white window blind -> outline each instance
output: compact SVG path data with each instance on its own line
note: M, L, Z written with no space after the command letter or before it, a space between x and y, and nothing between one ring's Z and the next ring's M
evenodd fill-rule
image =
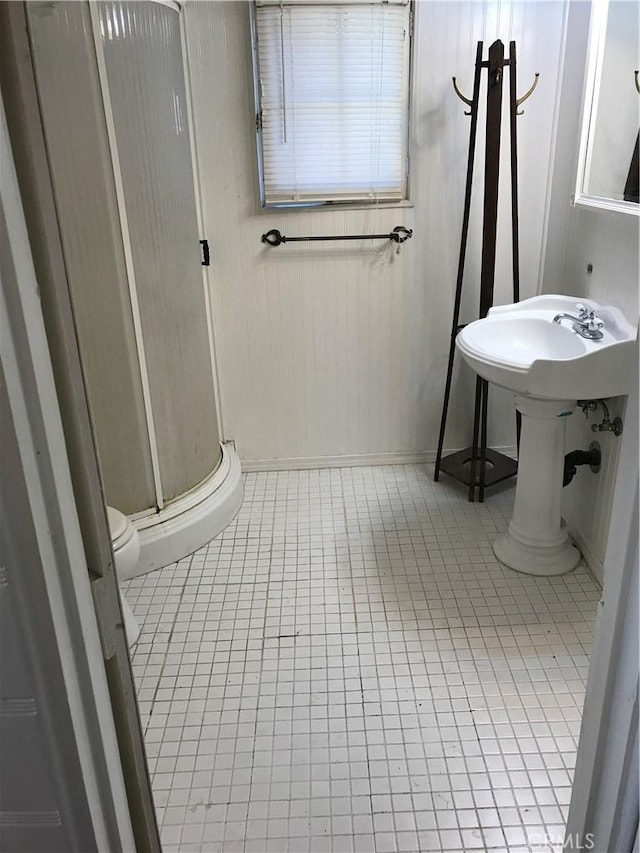
M255 5L255 25L263 204L396 200L406 198L407 184L409 98L410 10L408 2L282 3L259 0Z

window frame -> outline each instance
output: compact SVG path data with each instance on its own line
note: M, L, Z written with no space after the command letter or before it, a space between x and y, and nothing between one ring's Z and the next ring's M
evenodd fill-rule
M253 94L253 125L255 136L259 205L260 212L269 212L274 210L295 211L326 209L358 210L407 208L414 206L413 196L412 167L414 160L415 129L414 124L414 69L416 49L415 40L417 10L420 5L414 0L408 0L409 12L409 67L407 83L408 87L406 157L406 186L405 197L397 201L376 199L370 200L346 201L336 200L288 202L266 202L265 197L264 168L261 135L261 122L262 108L259 73L260 69L258 51L257 24L257 0L251 0L248 4L251 47ZM335 0L335 5L361 5L363 0ZM315 5L312 0L305 5ZM320 2L316 5L324 5Z

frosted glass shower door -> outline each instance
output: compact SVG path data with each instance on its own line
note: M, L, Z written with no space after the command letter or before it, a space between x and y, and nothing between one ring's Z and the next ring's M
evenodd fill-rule
M220 458L207 313L202 273L196 201L188 123L179 13L169 6L153 2L108 2L99 4L100 28L118 153L145 352L162 490L166 501L193 488L216 468Z
M28 25L57 212L84 371L108 503L129 514L145 510L156 503L153 468L121 230L118 215L118 206L99 80L88 4L73 2L47 7L27 3Z

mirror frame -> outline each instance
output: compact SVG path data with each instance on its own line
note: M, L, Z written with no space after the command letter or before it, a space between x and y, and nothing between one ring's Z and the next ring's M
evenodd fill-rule
M591 141L597 115L608 19L609 0L592 0L587 53L586 81L584 90L577 176L575 192L571 199L571 204L640 216L640 204L591 195L585 192L585 181L592 149Z

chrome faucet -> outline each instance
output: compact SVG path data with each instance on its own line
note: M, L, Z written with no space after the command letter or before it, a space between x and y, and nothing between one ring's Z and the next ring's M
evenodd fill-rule
M578 317L567 313L559 313L553 319L553 323L560 324L564 318L572 321L572 328L576 333L586 339L595 340L601 339L603 335L602 329L605 323L597 317L593 311L589 311L583 304L579 303L575 306L579 312Z

